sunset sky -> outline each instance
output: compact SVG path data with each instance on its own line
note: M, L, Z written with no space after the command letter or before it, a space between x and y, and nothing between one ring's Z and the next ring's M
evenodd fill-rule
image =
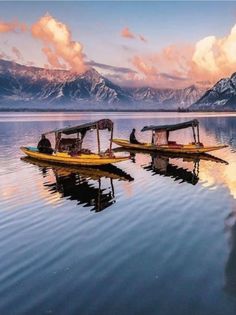
M50 68L56 68L71 69L81 74L91 66L95 67L98 71L117 83L125 85L148 85L158 87L183 87L194 83L201 84L209 84L236 71L236 2L217 1L203 2L173 2L169 1L157 2L88 2L45 2L30 1L26 2L0 2L0 58L11 60L24 64Z

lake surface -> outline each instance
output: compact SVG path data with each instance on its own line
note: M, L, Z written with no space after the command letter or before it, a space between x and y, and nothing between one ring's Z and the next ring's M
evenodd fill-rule
M130 315L134 314L183 315L236 315L236 114L217 115L164 113L41 113L0 113L0 315L52 314L61 315ZM213 153L218 159L211 158L207 160L185 159L138 153L132 155L132 159L107 169L99 170L66 168L36 163L24 158L19 149L21 145L36 145L40 133L56 128L108 117L115 122L114 136L127 138L133 126L137 131L137 138L142 141L150 139L150 133L141 133L140 129L145 125L181 122L193 117L200 120L201 141L207 144L229 144L228 148ZM176 133L176 138L182 142L191 142L191 130L184 130ZM94 133L89 133L87 140L88 147L94 148L96 139ZM102 148L107 146L108 132L103 131Z

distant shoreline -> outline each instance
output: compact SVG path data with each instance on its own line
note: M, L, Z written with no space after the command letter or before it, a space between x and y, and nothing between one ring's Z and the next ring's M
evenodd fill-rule
M86 109L79 109L81 110L75 109L23 109L8 109L0 108L0 112L69 112L78 112L76 113L85 112L102 112L100 113L112 112L116 113L117 112L137 112L135 113L142 112L153 112L166 113L170 112L175 113L222 113L236 113L236 110L207 110L208 111L202 110L190 110L192 111L186 110L180 110L182 111L172 109L168 110L164 110L146 109L141 109L137 110L133 109Z

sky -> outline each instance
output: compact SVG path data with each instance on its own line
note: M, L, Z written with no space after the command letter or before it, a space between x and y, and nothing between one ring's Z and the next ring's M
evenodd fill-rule
M19 63L49 68L66 69L81 73L92 67L111 80L122 85L137 86L170 87L181 88L192 84L207 85L214 83L222 77L230 76L236 69L236 2L220 1L124 1L119 2L105 1L40 1L0 1L0 58L15 61Z

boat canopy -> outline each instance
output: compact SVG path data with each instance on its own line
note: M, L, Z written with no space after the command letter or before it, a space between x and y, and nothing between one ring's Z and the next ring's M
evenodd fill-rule
M144 126L141 131L143 132L146 131L151 131L149 130L156 131L173 131L181 129L183 129L191 127L198 127L199 125L199 121L195 119L193 120L181 123L169 125L157 125L159 126L152 125L148 126Z
M93 122L91 122L71 127L67 127L59 129L55 129L45 133L42 135L55 134L55 151L57 151L61 149L61 145L71 146L75 145L78 150L81 151L82 147L82 143L87 131L92 130L96 130L97 134L98 151L99 155L101 150L100 147L100 141L99 130L109 129L107 130L111 132L110 144L109 149L110 154L112 154L111 152L112 148L113 128L113 122L109 119L103 119ZM71 134L75 134L77 135L77 139L64 139L63 140L62 135L73 135Z
M55 129L45 133L43 134L45 135L53 133L59 133L63 134L68 135L79 133L85 134L87 130L95 129L102 130L107 129L110 131L112 130L113 126L113 122L109 119L103 119L96 121L83 124L71 127L67 127L59 129Z

